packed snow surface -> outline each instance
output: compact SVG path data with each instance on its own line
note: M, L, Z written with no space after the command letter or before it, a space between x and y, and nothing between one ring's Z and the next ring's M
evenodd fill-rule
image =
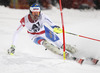
M12 38L15 31L20 24L20 19L30 12L28 10L12 9L11 9L7 7L0 6L0 73L100 73L100 63L97 65L85 64L81 65L73 61L67 60L63 60L63 57L57 55L48 50L45 51L45 49L43 46L39 46L33 43L34 42L30 40L25 27L19 34L19 36L17 42L16 48L15 55L12 56L7 54L7 51L10 47L12 43ZM100 40L100 11L94 10L85 10L83 11L71 9L63 9L63 13L65 30L76 34L85 36L93 38L98 39ZM92 57L100 59L100 42L87 39L72 35L68 34L66 34L66 43L75 46L78 50L78 51L75 55L75 56L84 58L85 57ZM62 28L60 12L58 8L53 7L53 9L49 10L42 10L42 12L49 16L55 24L61 26ZM58 35L62 40L62 34L58 34Z

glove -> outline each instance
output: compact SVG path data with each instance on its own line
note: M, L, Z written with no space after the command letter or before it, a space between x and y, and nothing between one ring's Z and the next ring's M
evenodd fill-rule
M10 55L14 55L15 51L15 45L11 45L10 49L8 49L8 54Z
M58 26L55 26L53 30L56 34L57 32L57 34L62 33L62 29Z

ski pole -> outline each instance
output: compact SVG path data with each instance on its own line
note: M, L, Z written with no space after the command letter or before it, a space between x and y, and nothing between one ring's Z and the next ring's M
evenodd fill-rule
M65 32L65 33L73 35L84 38L96 41L100 42L100 40L89 37L81 35L80 35L73 33L69 32Z
M69 34L80 37L92 40L100 42L100 40L89 37L81 35L79 35L74 33L68 32L64 32L68 34ZM54 28L53 31L59 34L62 33L62 29L60 28Z

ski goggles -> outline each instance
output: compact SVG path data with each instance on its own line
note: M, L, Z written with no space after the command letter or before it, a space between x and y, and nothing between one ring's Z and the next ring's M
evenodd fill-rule
M32 15L35 16L39 16L40 14L40 12L38 11L34 12L32 12Z

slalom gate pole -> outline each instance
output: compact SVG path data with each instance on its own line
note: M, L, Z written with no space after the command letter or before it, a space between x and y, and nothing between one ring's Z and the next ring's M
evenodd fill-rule
M64 31L65 33L64 28L63 16L62 9L62 5L61 0L59 0L60 9L61 15L62 26L63 34L63 55L64 61L66 59L65 50L65 34Z
M69 32L65 32L65 33L73 35L84 38L96 41L100 42L100 40L88 37L81 35L80 35L73 33Z

